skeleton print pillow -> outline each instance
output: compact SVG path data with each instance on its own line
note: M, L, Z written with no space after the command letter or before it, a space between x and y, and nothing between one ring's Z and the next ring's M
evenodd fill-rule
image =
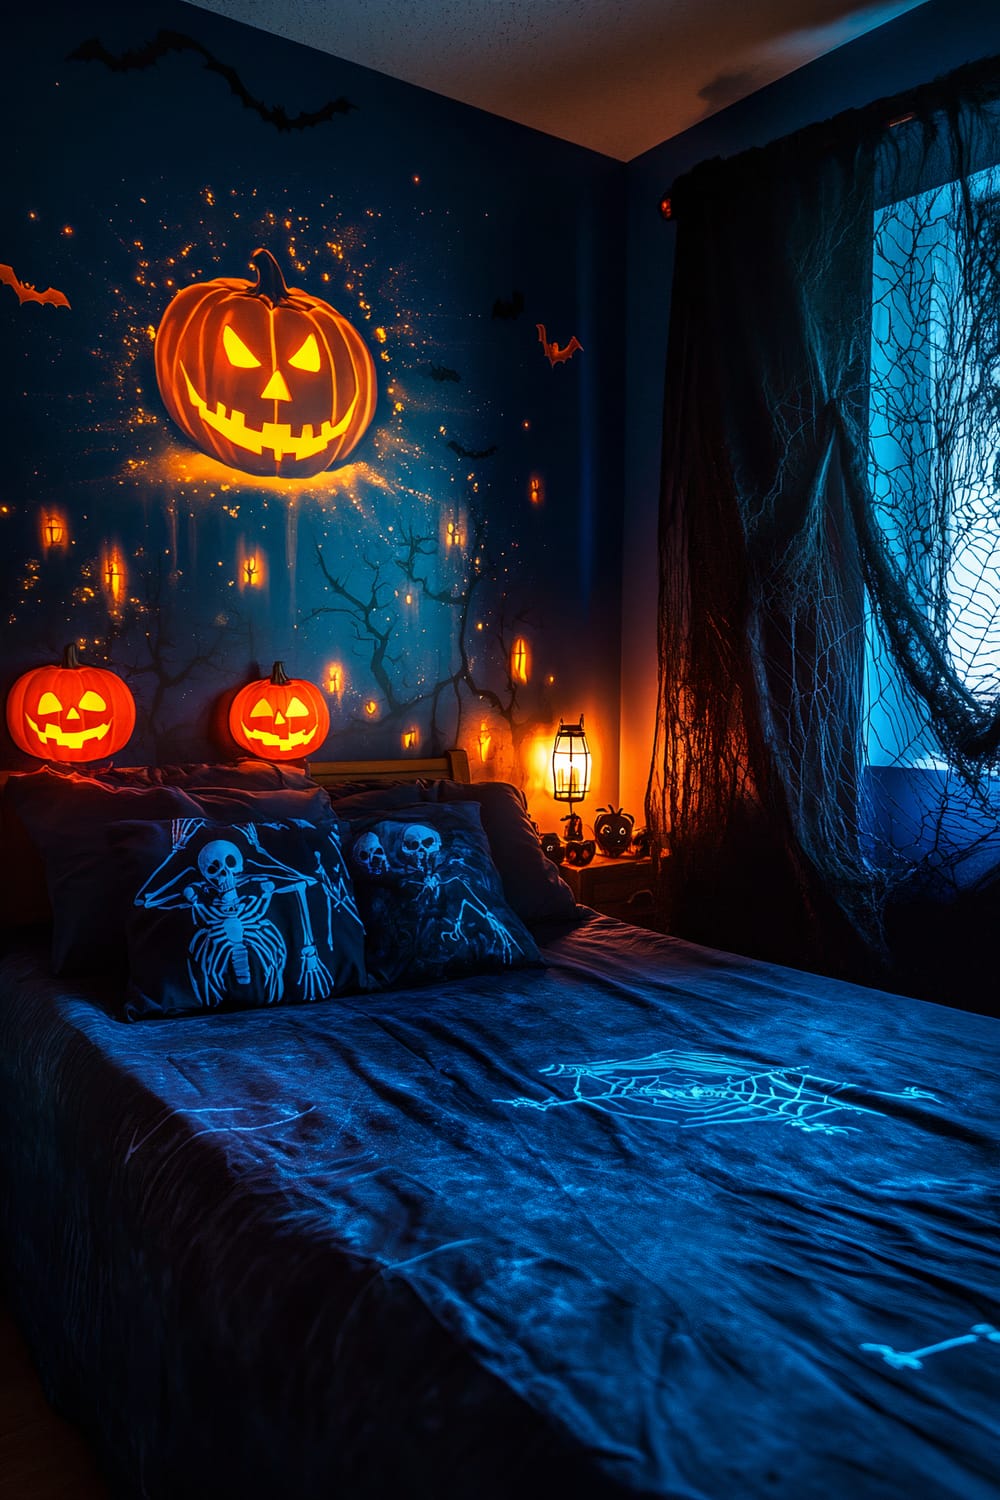
M364 934L340 840L340 826L336 822L314 825L301 821L223 824L187 817L171 822L122 823L112 829L112 843L127 869L133 894L128 930L129 982L124 1014L128 1020L318 1001L336 994L367 987L364 960Z
M524 925L506 903L476 803L443 806L423 803L349 819L349 861L366 930L366 961L371 982L383 985L425 982L461 974L540 962L539 951Z

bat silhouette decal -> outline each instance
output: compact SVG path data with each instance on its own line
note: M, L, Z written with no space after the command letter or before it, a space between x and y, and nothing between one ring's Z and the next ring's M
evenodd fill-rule
M456 440L450 440L447 445L449 449L455 452L457 456L463 459L478 460L492 457L497 451L497 445L478 450L472 450L460 445Z
M424 375L437 382L460 382L461 378L459 372L449 367L440 364L426 363L417 367L417 372Z
M282 106L271 107L251 94L234 68L221 61L199 42L183 33L161 28L151 43L114 55L96 38L89 38L69 54L70 60L103 62L110 70L118 72L148 68L172 52L192 52L203 58L205 69L223 78L234 96L247 108L254 110L262 120L282 132L310 128L356 109L355 105L342 96L328 102L316 110L302 112L296 116L289 116Z
M64 292L51 287L39 292L32 284L21 280L10 265L0 263L0 284L9 285L15 292L20 304L31 302L47 305L70 308L70 303Z
M498 298L493 302L492 315L493 319L513 320L519 317L524 308L524 298L522 293L515 289L510 300Z
M543 348L544 354L548 358L551 368L557 363L568 361L577 351L582 352L583 348L575 334L564 347L560 347L556 341L548 341L544 324L536 324L538 336Z

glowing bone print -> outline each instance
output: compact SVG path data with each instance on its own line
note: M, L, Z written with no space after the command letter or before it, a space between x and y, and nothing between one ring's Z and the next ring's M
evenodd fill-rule
M543 1111L580 1103L611 1113L687 1128L741 1124L764 1120L821 1134L843 1134L860 1127L842 1122L844 1117L878 1116L881 1112L844 1097L855 1085L826 1080L794 1067L754 1067L723 1056L668 1049L631 1060L552 1064L540 1070L546 1077L573 1078L572 1093L561 1096L553 1094L542 1100L520 1097L497 1102ZM879 1098L932 1099L936 1096L910 1086L896 1095L878 1091Z
M863 1351L879 1354L893 1369L921 1369L926 1357L961 1346L984 1342L1000 1344L1000 1330L989 1324L976 1324L968 1332L910 1352L897 1351L887 1344L863 1343L859 1346Z
M273 900L291 896L300 929L298 983L302 998L309 1002L329 992L333 981L317 952L305 893L308 886L322 883L327 901L343 903L343 894L320 876L306 875L277 860L262 847L257 829L251 824L228 830L226 838L212 837L212 827L199 819L183 819L172 822L172 852L150 876L135 897L134 905L165 910L189 908L196 928L188 948L188 974L198 1003L211 1008L221 1005L234 989L245 986L258 975L268 1005L282 1000L288 951L282 933L268 915Z

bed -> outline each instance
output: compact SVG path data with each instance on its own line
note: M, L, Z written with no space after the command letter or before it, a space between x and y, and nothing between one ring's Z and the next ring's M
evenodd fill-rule
M1000 1489L1000 1300L997 1211L1000 1171L996 1020L699 948L580 909L528 922L539 959L429 983L385 985L314 1002L124 1023L108 998L115 981L101 973L70 979L53 974L50 939L28 928L9 942L0 970L0 1208L8 1294L54 1404L88 1434L116 1495L134 1497L432 1497L437 1500L566 1497L929 1497L986 1500ZM419 776L424 798L486 796L455 760L312 768L327 794L402 801L401 783ZM519 878L501 827L490 835L508 896Z

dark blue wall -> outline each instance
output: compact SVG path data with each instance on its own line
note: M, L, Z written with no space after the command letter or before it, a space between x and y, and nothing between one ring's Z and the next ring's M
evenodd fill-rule
M484 720L492 743L483 772L531 782L532 747L560 716L586 711L599 753L597 795L615 794L618 742L623 329L624 167L591 153L172 0L85 6L41 0L6 29L0 118L17 151L5 162L0 258L22 281L63 291L70 307L19 300L14 286L0 284L4 450L11 460L0 498L0 577L5 595L0 690L75 639L87 661L109 664L133 686L140 717L120 763L233 754L212 728L218 697L283 658L290 672L323 683L330 663L342 664L344 691L328 695L333 723L326 756L398 755L404 732L416 728L421 751L459 740L476 755ZM202 454L166 416L153 369L153 332L177 288L218 277L249 277L248 258L261 244L273 251L289 282L329 301L360 330L375 358L380 393L373 423L345 466L305 481L254 478ZM553 367L545 357L535 324L563 345L575 334L584 351ZM508 655L518 636L530 647L530 682L512 685ZM44 546L43 523L54 516L67 526L65 546ZM524 306L517 318L493 316L517 292ZM165 51L147 49L164 30L182 39ZM5 739L0 765L28 764ZM539 502L528 494L533 475L543 482Z
M663 386L675 227L660 217L657 204L674 179L705 158L733 155L845 110L916 85L975 58L1000 53L1000 4L995 0L930 0L921 7L833 52L629 163L625 567L628 583L623 599L621 794L627 806L642 806L655 714L656 660L656 549Z

